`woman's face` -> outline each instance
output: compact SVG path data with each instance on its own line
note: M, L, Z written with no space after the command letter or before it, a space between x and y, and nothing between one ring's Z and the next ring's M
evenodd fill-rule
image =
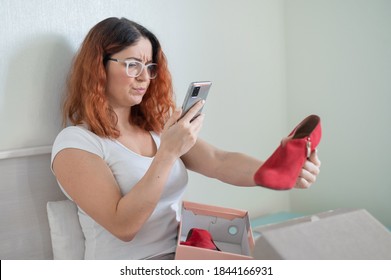
M126 63L109 60L106 67L107 76L106 95L107 93L108 100L113 109L126 108L130 108L130 107L141 103L143 97L146 92L150 82L149 76L145 67L144 68L138 77L129 77L126 73ZM149 40L143 37L142 36L137 43L111 56L112 59L127 60L137 61L146 64L152 63L152 46Z

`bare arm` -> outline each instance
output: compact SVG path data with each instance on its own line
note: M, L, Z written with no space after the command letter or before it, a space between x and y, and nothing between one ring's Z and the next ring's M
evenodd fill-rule
M188 169L212 178L215 178L226 183L239 186L256 186L253 177L256 171L261 165L263 162L242 153L228 152L218 149L215 147L200 139L198 139L196 143L190 151L182 157L182 159Z
M142 179L132 189L127 195L122 197L120 190L110 170L104 161L98 156L85 151L74 149L64 149L56 157L53 164L53 168L57 178L66 191L78 205L96 221L112 233L122 240L127 241L131 240L151 214L161 194L164 185L173 163L168 157L157 155L152 163L150 168Z

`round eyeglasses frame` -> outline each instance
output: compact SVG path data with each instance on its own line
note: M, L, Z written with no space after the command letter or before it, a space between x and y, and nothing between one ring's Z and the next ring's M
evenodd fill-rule
M108 60L114 61L120 63L124 63L126 66L126 75L133 78L136 78L140 76L144 70L144 68L146 68L148 76L149 79L153 79L156 78L157 74L157 64L155 63L144 64L136 60L125 60L117 59L109 57ZM136 74L131 73L129 66L129 65L134 64L136 65L136 69L139 67L141 67Z

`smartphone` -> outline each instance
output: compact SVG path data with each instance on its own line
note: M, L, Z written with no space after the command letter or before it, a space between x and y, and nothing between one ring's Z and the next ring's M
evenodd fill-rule
M194 104L201 100L206 100L207 96L208 96L209 90L212 84L210 81L203 81L201 82L194 82L190 83L189 87L184 100L182 107L182 113L181 118L185 115ZM202 109L203 108L201 108L198 113L197 113L193 119L194 119L201 113Z

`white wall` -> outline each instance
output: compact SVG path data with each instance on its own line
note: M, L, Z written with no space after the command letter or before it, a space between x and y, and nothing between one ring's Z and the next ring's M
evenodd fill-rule
M81 1L75 0L52 1L40 0L25 1L19 0L0 0L0 54L0 151L47 145L51 145L60 128L60 103L65 80L73 55L89 29L99 21L109 16L126 17L141 23L150 29L159 37L167 55L173 76L179 106L190 81L212 79L213 85L205 111L207 115L204 128L201 136L221 148L246 152L263 159L274 149L285 129L285 83L283 21L283 1L265 0L228 1L220 0L192 0L188 1L174 0L118 0L114 1L98 0ZM289 209L289 195L258 188L243 190L192 174L186 199L196 201L240 208L249 209L253 215ZM0 188L6 188L0 179Z
M292 210L299 212L316 212L341 207L365 208L387 226L391 226L391 184L390 167L391 149L389 144L391 136L391 0L291 0L285 2L287 50L287 81L289 126L291 127L306 114L317 113L322 117L324 135L318 152L322 161L322 167L318 182L311 190L302 193L292 192Z
M185 8L179 10L176 20L178 25L183 24L198 10L204 13L199 24L190 24L180 29L179 38L189 38L182 42L173 44L176 49L169 57L175 64L173 71L177 89L181 88L180 93L184 93L188 83L193 79L210 79L214 82L205 109L206 117L201 137L221 148L236 151L241 151L263 159L274 150L285 130L286 111L285 106L285 63L283 6L281 1L190 1L186 1ZM289 210L289 194L257 188L245 189L234 187L194 174L190 174L190 184L185 199L237 208L248 209L253 216L271 212Z

